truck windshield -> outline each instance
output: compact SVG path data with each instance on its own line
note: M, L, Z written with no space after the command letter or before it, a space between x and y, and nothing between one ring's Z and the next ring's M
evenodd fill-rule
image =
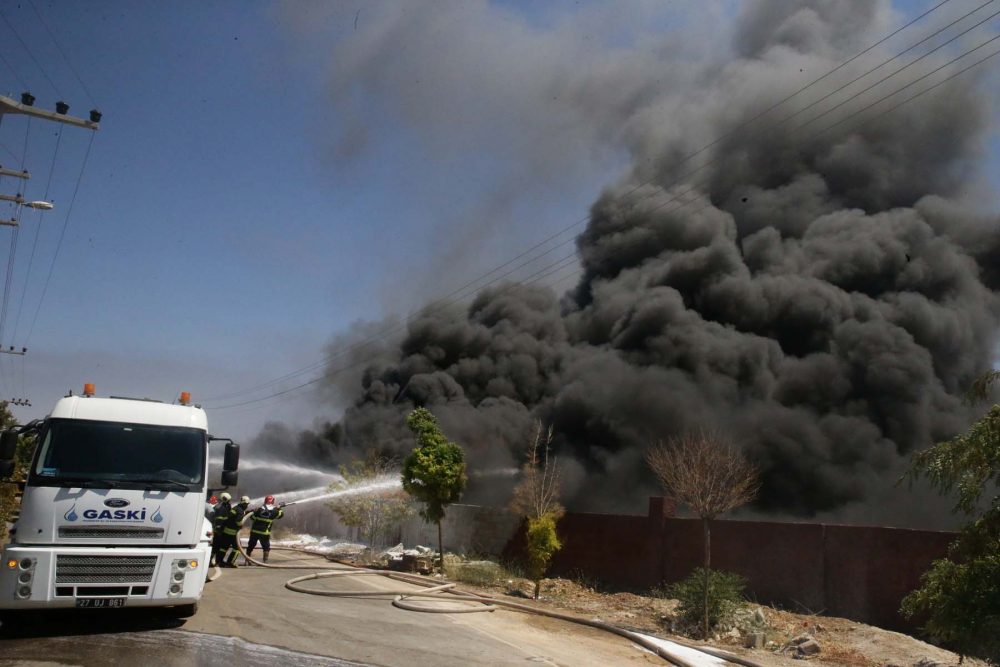
M204 431L190 428L82 420L53 419L49 423L33 470L32 485L46 485L76 483L83 485L110 484L121 486L161 485L165 488L185 486L192 489L201 484L204 475L206 440Z

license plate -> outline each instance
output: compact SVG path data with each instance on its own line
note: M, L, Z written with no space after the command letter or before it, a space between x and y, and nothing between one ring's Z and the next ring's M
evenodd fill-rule
M76 598L76 608L120 608L125 606L127 597L119 597L117 598Z

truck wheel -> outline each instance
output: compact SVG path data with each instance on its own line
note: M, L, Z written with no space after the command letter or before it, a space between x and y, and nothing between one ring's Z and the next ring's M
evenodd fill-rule
M191 603L193 604L178 605L171 608L172 615L177 618L188 618L193 616L197 613L198 607L197 603Z

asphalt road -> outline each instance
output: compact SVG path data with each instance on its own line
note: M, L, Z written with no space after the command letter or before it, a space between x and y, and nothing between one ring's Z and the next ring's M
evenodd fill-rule
M197 616L179 621L154 610L109 610L42 614L0 629L0 666L77 665L226 665L230 667L295 667L310 665L381 667L453 667L480 665L664 665L663 661L616 636L559 621L509 611L469 614L426 614L401 610L390 605L391 597L328 598L297 593L284 589L284 581L305 571L244 568L223 571L222 578L207 585ZM409 588L406 584L380 577L354 576L308 582L314 587L361 592ZM324 563L321 559L274 551L272 561L295 559L310 565Z

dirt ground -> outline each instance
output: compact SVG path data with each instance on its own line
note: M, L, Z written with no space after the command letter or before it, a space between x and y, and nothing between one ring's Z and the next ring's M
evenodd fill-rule
M696 642L732 652L769 667L801 665L803 660L792 658L793 650L782 651L792 639L808 633L820 644L821 652L804 660L834 666L859 667L922 667L959 665L959 655L908 636L841 618L799 614L748 603L740 612L732 627L724 628L708 642ZM489 595L514 599L523 603L572 612L587 618L598 618L627 629L668 639L672 637L690 640L679 625L676 600L624 592L606 593L567 579L544 579L540 600L532 601L533 583L523 579L508 579L492 587L460 582L461 588ZM751 650L743 647L746 632L754 627L753 616L758 608L764 613L765 625L755 627L753 631L764 632L767 645L764 649ZM985 663L967 658L962 666L985 667Z

